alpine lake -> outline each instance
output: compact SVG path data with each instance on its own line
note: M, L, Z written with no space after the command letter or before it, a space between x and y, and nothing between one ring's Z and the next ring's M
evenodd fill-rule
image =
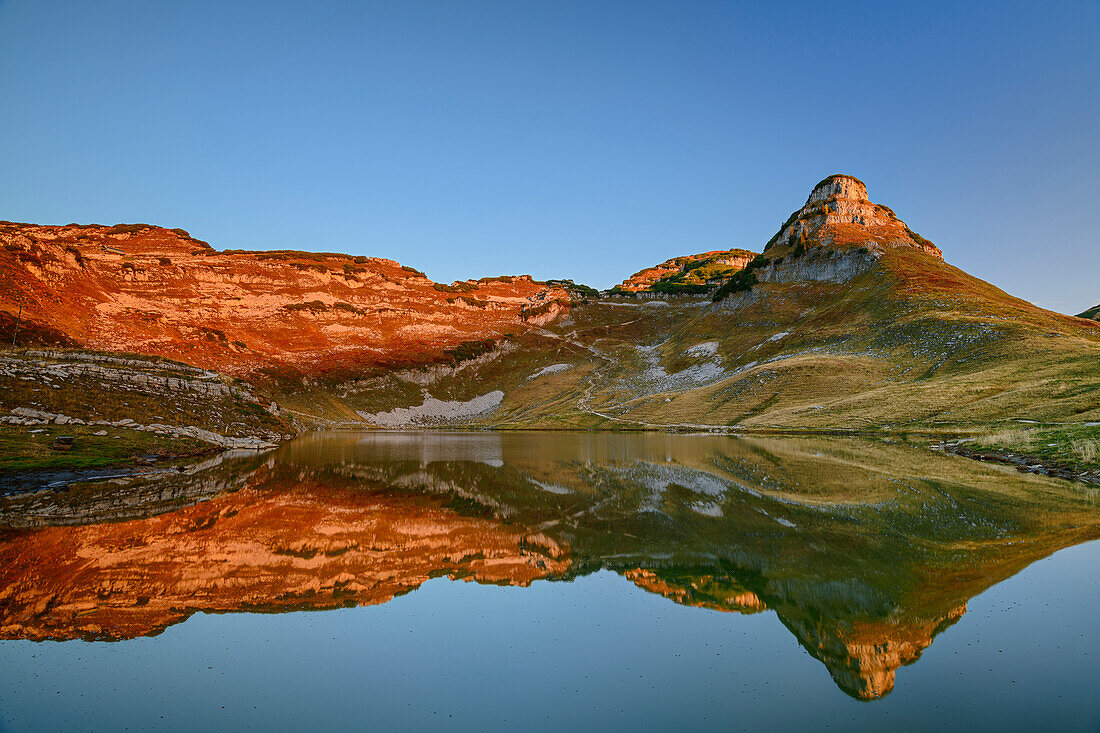
M1100 725L1100 499L1097 488L944 454L898 440L652 433L370 431L309 433L271 451L227 453L198 463L7 494L0 507L0 730L787 730L1097 730Z

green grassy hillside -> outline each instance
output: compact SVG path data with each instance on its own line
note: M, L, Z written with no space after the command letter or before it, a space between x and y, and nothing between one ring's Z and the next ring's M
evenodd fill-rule
M619 428L723 426L727 427L962 432L1029 421L1083 423L1100 420L1100 327L1034 307L917 250L891 249L862 274L843 284L817 281L763 282L716 304L682 297L640 301L610 297L573 309L568 316L463 368L382 375L330 387L351 408L369 413L422 404L425 392L437 400L463 402L499 389L505 396L491 414L454 422L504 428L558 427Z

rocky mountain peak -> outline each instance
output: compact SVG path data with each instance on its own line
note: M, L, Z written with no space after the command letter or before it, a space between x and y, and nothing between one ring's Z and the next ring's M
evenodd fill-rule
M807 205L832 198L852 199L863 202L869 202L866 185L859 179L849 175L835 174L822 180L815 186L806 202Z
M885 247L915 247L942 260L942 253L933 243L923 238L897 217L890 207L869 200L866 185L854 176L835 174L820 181L812 190L804 206L792 214L764 249L770 256L781 255L789 250L801 253L807 247L819 246L843 249L854 247L866 247L873 250L881 250Z

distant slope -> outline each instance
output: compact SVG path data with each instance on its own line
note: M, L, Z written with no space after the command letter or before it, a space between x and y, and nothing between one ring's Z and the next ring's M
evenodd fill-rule
M1100 305L1096 305L1098 306L1093 307L1078 315L1078 317L1090 319L1095 320L1100 320Z
M657 292L669 294L689 294L710 292L724 280L745 267L756 254L745 249L730 249L676 257L655 266L641 270L622 282L612 291L639 292Z

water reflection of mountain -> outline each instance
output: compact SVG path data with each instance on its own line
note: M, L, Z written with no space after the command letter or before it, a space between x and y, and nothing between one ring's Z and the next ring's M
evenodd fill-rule
M228 456L181 473L102 483L4 500L0 517L10 527L0 535L0 638L121 639L153 634L197 611L288 611L383 603L440 575L486 583L526 585L537 579L567 579L605 568L677 603L739 613L773 611L809 652L825 664L841 689L869 700L891 691L896 667L914 662L940 631L961 618L969 598L1059 548L1100 536L1095 496L1053 479L1031 477L902 445L816 438L732 438L706 435L630 434L369 433L309 435L271 453Z

